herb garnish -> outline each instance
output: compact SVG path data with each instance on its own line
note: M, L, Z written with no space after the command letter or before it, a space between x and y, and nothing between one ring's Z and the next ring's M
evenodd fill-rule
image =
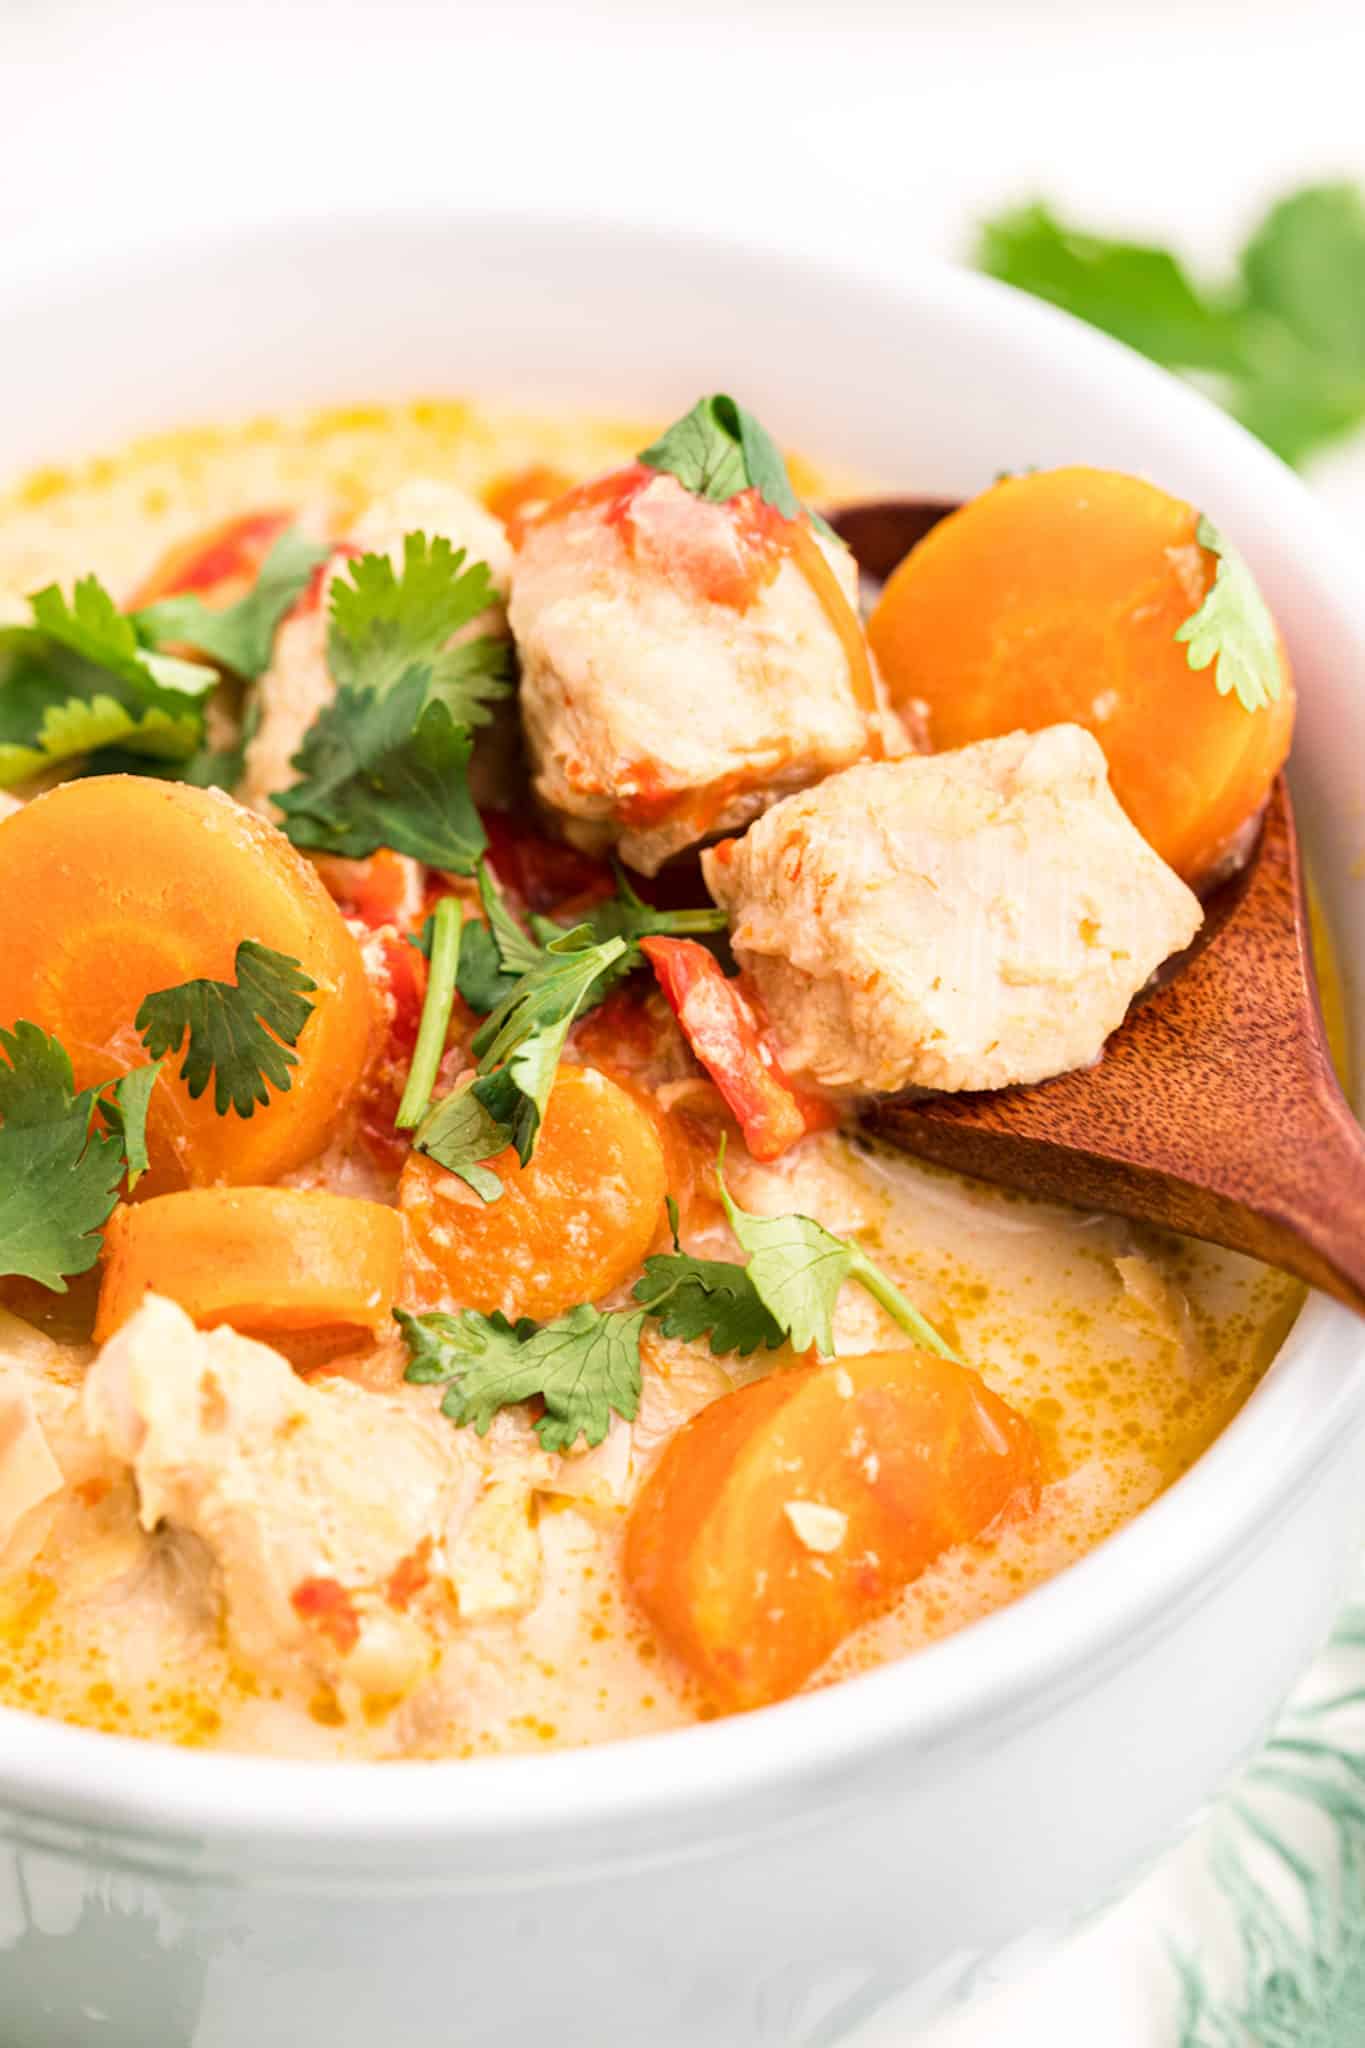
M247 681L267 667L277 626L327 552L290 531L275 542L252 589L232 606L216 612L194 596L173 597L132 613L123 613L97 577L77 581L70 602L54 584L31 597L32 624L0 630L0 786L19 782L58 762L90 755L92 770L156 773L205 785L239 776L241 748L214 753L204 748L204 702L220 680L216 668L160 652L167 644L187 644Z
M529 932L516 922L486 857L481 860L476 874L485 921L468 924L460 957L458 986L461 997L476 1014L487 1015L510 993L522 976L542 965L550 945L571 928L541 915L531 915ZM580 1009L581 1015L601 1001L616 983L643 964L638 942L646 936L714 934L727 928L726 912L715 907L661 911L639 898L619 864L615 864L615 894L585 910L576 922L597 944L619 936L628 948L605 970ZM426 955L430 953L432 922L430 915L411 943Z
M404 536L404 563L398 575L387 555L363 555L332 583L328 657L338 692L310 727L294 760L300 782L274 796L287 836L301 848L363 858L385 846L447 871L469 874L487 841L466 785L472 726L488 720L487 704L507 693L511 657L507 643L488 635L449 649L449 638L497 599L489 571L443 540L415 532Z
M1009 211L984 224L975 254L979 267L1096 325L1173 370L1214 378L1216 393L1245 426L1296 465L1365 421L1365 193L1351 184L1309 186L1273 204L1242 250L1235 279L1213 290L1200 287L1167 250L1078 231L1040 204Z
M789 1342L795 1350L834 1355L832 1316L839 1289L850 1278L865 1288L919 1344L951 1360L957 1355L854 1241L839 1238L808 1217L751 1217L732 1202L721 1176L721 1191L731 1226L749 1256L745 1263L695 1258L678 1247L676 1205L669 1203L675 1251L649 1257L633 1295L640 1307L603 1310L582 1303L544 1326L468 1309L457 1314L394 1312L409 1349L408 1380L447 1387L441 1409L453 1421L485 1433L499 1408L537 1396L544 1398L547 1413L535 1426L545 1449L567 1451L582 1433L590 1447L606 1437L612 1411L630 1421L637 1412L640 1389L639 1344L646 1316L655 1317L665 1335L691 1341L707 1336L713 1355L742 1355Z
M540 1396L546 1407L535 1428L545 1450L567 1452L582 1434L590 1448L606 1438L612 1411L630 1421L637 1413L640 1389L639 1343L645 1312L603 1312L583 1304L540 1327L525 1318L514 1326L498 1311L487 1317L471 1309L454 1316L437 1312L416 1318L400 1308L394 1312L412 1354L406 1377L413 1382L446 1385L441 1411L458 1425L472 1424L480 1435L486 1433L498 1409Z
M396 1129L412 1129L420 1124L428 1108L437 1077L455 997L463 917L461 904L449 895L438 902L431 921L430 968L420 1021L406 1084L394 1121Z
M1202 671L1216 660L1215 685L1220 694L1235 692L1245 711L1252 712L1280 699L1282 684L1279 646L1274 622L1245 559L1206 517L1201 516L1197 529L1198 543L1218 557L1214 581L1200 606L1175 633L1176 640L1188 644L1188 667Z
M303 594L316 570L328 557L330 550L292 529L279 536L264 559L254 585L241 598L225 608L214 609L192 592L170 596L132 614L132 623L140 639L151 646L185 643L242 679L254 682L270 665L277 628Z
M791 521L803 517L803 508L792 487L781 451L755 417L726 394L704 396L637 459L647 467L672 475L690 492L712 502L725 502L752 487L769 506ZM813 525L832 538L831 530L817 514L806 513Z
M235 948L235 983L200 978L146 995L135 1016L135 1027L153 1058L176 1053L187 1039L180 1076L193 1100L203 1095L211 1078L215 1079L214 1110L250 1119L256 1106L268 1104L270 1086L285 1093L291 1086L291 1070L298 1062L294 1048L314 1007L309 998L317 986L294 959L246 939Z
M60 1042L29 1021L21 1021L0 1033L0 1274L26 1277L55 1292L66 1292L66 1280L90 1270L100 1254L100 1232L112 1212L125 1169L131 1186L147 1164L146 1123L147 1102L159 1068L143 1067L122 1078L109 1093L97 1087L75 1092L71 1059Z
M384 694L417 666L427 671L428 697L445 703L456 723L473 727L490 721L489 704L508 694L512 651L506 638L486 635L453 647L447 645L453 636L500 600L487 564L467 561L466 550L453 548L448 539L415 531L404 535L402 572L396 574L388 554L363 554L332 584L328 664L337 685Z
M477 1075L433 1106L416 1132L414 1146L465 1180L486 1202L499 1198L503 1188L498 1176L487 1170L486 1162L513 1144L523 1166L529 1163L570 1026L599 976L625 952L625 941L616 938L595 946L585 925L559 935L484 1021L471 1044L478 1061Z

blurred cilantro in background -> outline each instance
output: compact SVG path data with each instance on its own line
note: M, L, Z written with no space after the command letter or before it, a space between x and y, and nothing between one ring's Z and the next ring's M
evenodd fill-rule
M1194 377L1286 461L1301 466L1314 452L1365 424L1365 192L1344 182L1305 188L1273 205L1241 251L1235 276L1221 285L1203 286L1165 249L1087 233L1063 222L1043 203L1006 211L982 225L973 258L980 269L1094 324L1170 369Z

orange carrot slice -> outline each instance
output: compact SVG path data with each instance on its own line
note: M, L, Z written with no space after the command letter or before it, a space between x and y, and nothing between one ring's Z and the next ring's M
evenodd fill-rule
M899 1591L952 1545L978 1537L1005 1509L1036 1504L1041 1459L1034 1430L971 1371L924 1350L859 1355L774 1373L710 1404L673 1438L632 1509L625 1552L627 1585L663 1639L688 1667L710 1701L724 1710L749 1709L795 1692L856 1626L885 1608Z

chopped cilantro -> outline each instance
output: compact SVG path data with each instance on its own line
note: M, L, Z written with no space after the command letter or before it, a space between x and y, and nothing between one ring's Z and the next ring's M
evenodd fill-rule
M87 1272L100 1256L100 1231L112 1212L126 1163L122 1137L94 1128L98 1089L75 1092L70 1058L62 1045L31 1022L20 1021L10 1030L0 1029L0 1264L0 1273L26 1277L56 1292L65 1293L67 1278Z
M1273 620L1246 561L1206 518L1201 517L1197 529L1198 542L1218 557L1215 578L1199 608L1176 630L1175 639L1188 645L1188 665L1193 670L1203 670L1216 660L1215 685L1220 694L1234 693L1245 710L1251 713L1279 699L1282 686L1279 644Z
M302 848L362 858L385 846L442 869L469 874L486 842L465 775L472 745L468 729L455 723L445 703L427 700L428 678L416 667L383 694L343 685L309 729L294 760L302 779L274 797L288 838Z
M408 1380L446 1386L441 1410L457 1425L471 1424L485 1435L498 1409L539 1396L546 1410L535 1426L544 1449L566 1453L582 1435L589 1448L603 1441L613 1412L630 1422L637 1413L640 1390L639 1343L645 1312L604 1312L582 1304L541 1327L525 1319L513 1326L499 1311L489 1317L469 1308L454 1316L437 1312L416 1318L400 1308L394 1312L411 1353Z
M215 610L193 593L170 596L133 614L131 622L141 640L153 647L177 642L190 645L222 667L247 680L256 680L270 664L277 627L303 594L317 568L328 558L330 548L311 542L295 529L280 535L267 554L253 587L232 605Z
M235 984L201 978L147 995L136 1014L135 1027L153 1058L176 1053L188 1039L180 1076L193 1100L203 1095L211 1078L215 1079L214 1108L220 1116L232 1110L245 1119L270 1100L270 1088L288 1092L297 1056L293 1050L314 1007L309 998L317 986L293 959L246 939L235 950Z

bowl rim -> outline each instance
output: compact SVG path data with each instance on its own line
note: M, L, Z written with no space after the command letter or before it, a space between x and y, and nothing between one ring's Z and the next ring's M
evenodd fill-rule
M199 1751L85 1729L0 1706L0 1801L15 1815L117 1829L148 1845L197 1837L306 1860L387 1847L400 1856L434 1843L481 1858L497 1842L528 1858L600 1824L638 1845L662 1826L714 1838L717 1809L781 1798L782 1813L876 1764L889 1750L926 1760L950 1741L974 1742L1037 1715L1208 1599L1242 1552L1268 1540L1300 1491L1341 1452L1365 1399L1365 1334L1343 1308L1311 1295L1261 1383L1189 1471L1129 1524L1041 1586L913 1655L757 1712L581 1749L383 1766ZM628 259L631 242L701 265L741 262L773 277L833 290L871 287L904 316L930 298L1008 352L1045 347L1059 376L1126 385L1133 407L1186 427L1237 484L1279 505L1291 563L1311 560L1365 657L1365 598L1354 598L1355 565L1331 518L1298 478L1203 396L1072 317L983 277L939 262L894 263L858 253L805 254L724 235L577 212L401 207L231 224L168 240L145 237L86 255L29 238L7 253L13 319L98 291L101 280L241 247L396 232L434 237L495 231L569 238L586 256Z

